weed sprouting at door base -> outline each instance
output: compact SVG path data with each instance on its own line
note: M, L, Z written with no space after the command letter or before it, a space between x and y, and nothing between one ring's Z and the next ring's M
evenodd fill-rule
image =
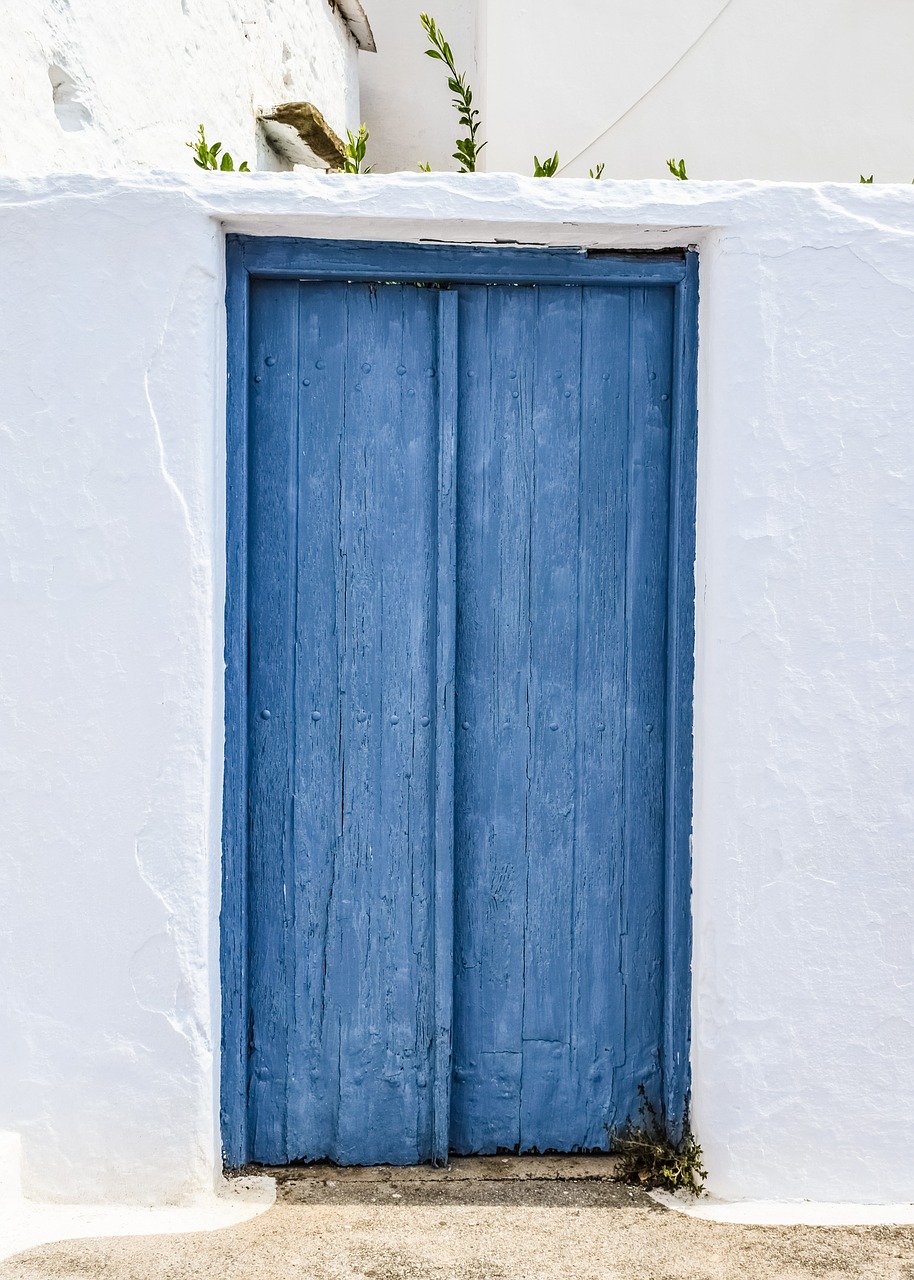
M672 1140L662 1119L641 1085L640 1124L630 1121L620 1130L610 1133L613 1152L621 1158L620 1174L623 1179L638 1183L647 1188L658 1188L668 1191L684 1190L697 1197L702 1193L707 1174L702 1162L702 1150L687 1125L678 1143Z

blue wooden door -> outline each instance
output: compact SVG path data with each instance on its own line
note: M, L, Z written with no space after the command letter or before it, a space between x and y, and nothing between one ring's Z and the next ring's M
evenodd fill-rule
M253 281L248 307L247 578L247 916L246 1159L267 1163L326 1157L341 1163L417 1162L461 1151L606 1149L611 1127L638 1113L639 1087L660 1107L663 1097L670 502L676 319L673 286L461 283L449 287L266 279Z
M462 291L458 439L458 629L456 775L456 927L452 1146L460 1151L605 1149L609 1127L638 1112L639 1084L660 1105L663 977L664 726L673 302L671 290L539 286Z
M324 1156L342 1163L417 1162L448 1146L440 1118L446 1102L451 989L451 940L447 916L436 920L437 881L449 874L452 823L453 609L452 516L454 296L412 286L282 283L258 283L250 305L249 665L248 723L250 987L249 1135L251 1159L268 1163ZM448 877L441 888L450 916L452 891Z

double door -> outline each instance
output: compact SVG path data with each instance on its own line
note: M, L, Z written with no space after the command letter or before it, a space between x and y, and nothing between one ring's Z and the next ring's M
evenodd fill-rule
M671 475L677 324L674 286L472 282L442 285L252 278L248 304L246 541L246 1024L244 1079L248 1160L271 1164L326 1158L342 1164L416 1163L458 1152L606 1150L613 1128L638 1112L640 1089L662 1107L669 948L666 941Z

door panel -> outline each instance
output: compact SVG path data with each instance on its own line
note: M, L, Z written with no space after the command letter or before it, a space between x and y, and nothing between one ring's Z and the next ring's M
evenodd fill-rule
M638 1112L638 1084L658 1097L662 991L663 721L672 326L672 291L534 286L462 289L458 439L458 626L455 847L456 878L455 1043L452 1143L457 1151L605 1149L610 1125Z
M411 1163L460 1151L604 1149L610 1127L638 1113L640 1085L659 1104L663 1034L665 722L674 291L666 286L460 284L452 287L254 280L249 305L248 573L249 1158L268 1163L328 1157L341 1163Z
M438 493L437 294L414 286L258 283L251 300L252 389L250 459L250 830L252 1035L249 1096L253 1159L266 1162L327 1156L342 1163L421 1160L431 1157L431 1057L434 1041L434 956L433 952L436 524Z

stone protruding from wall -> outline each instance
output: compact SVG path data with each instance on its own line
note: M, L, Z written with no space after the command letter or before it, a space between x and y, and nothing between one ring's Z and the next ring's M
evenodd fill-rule
M276 106L260 116L265 135L273 150L284 159L293 164L303 164L313 168L334 169L341 167L344 156L342 141L330 127L321 112L311 102L288 102Z

